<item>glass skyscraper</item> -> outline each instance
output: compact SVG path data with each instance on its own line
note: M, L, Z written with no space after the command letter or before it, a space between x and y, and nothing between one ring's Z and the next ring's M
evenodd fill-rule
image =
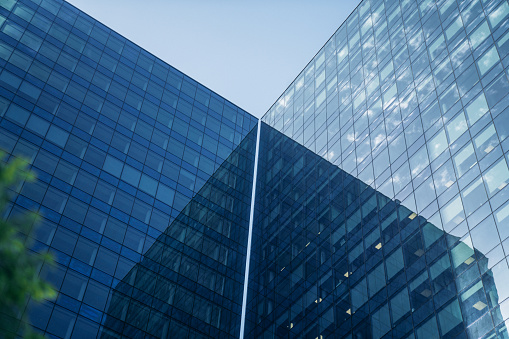
M266 177L271 182L283 181L283 187L273 183L267 188L279 201L261 203L266 196L256 198L266 214L274 209L278 217L263 217L255 224L265 237L272 233L259 228L265 226L289 227L283 243L264 240L257 254L261 262L254 271L258 285L252 293L263 300L252 301L254 334L293 336L292 329L300 326L297 335L345 337L415 337L420 338L466 336L474 338L509 337L505 328L508 272L506 257L509 229L509 172L507 164L509 118L508 45L509 6L506 1L363 1L313 59L262 119L272 127L348 174L362 181L360 190L346 186L343 192L336 192L346 179L332 179L325 169L315 175L310 184L295 183L314 193L301 201L292 196L285 200L296 169L288 174L282 169L287 156L282 152L280 164L268 161L269 168L282 172L279 178ZM306 235L288 239L290 233L301 231ZM306 252L301 262L295 251ZM379 198L380 193L391 200L390 204ZM303 217L299 205L308 212ZM305 283L298 284L303 274Z
M64 338L125 337L238 337L239 332L251 195L257 119L63 1L22 1L1 0L0 6L0 148L10 156L29 159L38 182L24 184L3 217L13 217L26 210L39 211L44 220L31 236L33 252L52 251L57 261L56 267L41 267L41 273L59 292L56 300L39 305L28 305L28 312L34 327L52 337Z
M57 299L36 305L27 300L27 311L34 328L54 338L420 338L509 338L505 322L509 315L509 270L506 254L509 250L509 73L509 3L505 0L363 0L260 121L65 2L58 0L5 0L0 3L0 147L9 157L27 157L39 181L18 186L4 219L31 209L40 212L43 222L30 236L34 253L54 252L57 267L41 267L41 274L58 289Z

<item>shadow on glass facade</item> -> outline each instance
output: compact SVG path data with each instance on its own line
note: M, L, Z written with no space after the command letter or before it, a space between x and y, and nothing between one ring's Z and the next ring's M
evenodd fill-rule
M102 338L117 338L121 335L131 338L145 337L162 338L235 338L239 335L247 240L256 138L255 128L212 176L192 200L147 251L140 262L121 280L114 290L104 323Z
M258 170L256 212L251 259L246 338L329 338L428 338L466 336L476 338L487 334L486 338L509 338L504 321L508 311L498 304L508 297L509 270L503 252L484 254L473 246L469 236L462 238L450 235L421 216L382 194L266 124L262 124Z

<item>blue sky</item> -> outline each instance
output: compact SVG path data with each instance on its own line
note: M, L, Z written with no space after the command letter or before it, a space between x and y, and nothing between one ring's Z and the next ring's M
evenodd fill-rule
M259 0L255 1L223 0L67 0L72 4L201 83L257 117L261 117L265 113L359 3L359 0L316 0L312 1L294 0Z

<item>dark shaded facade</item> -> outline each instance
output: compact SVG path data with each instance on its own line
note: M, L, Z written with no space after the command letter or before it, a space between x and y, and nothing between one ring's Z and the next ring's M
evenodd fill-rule
M190 202L144 255L141 261L122 279L113 292L104 325L102 338L115 338L121 335L131 338L143 337L164 338L237 338L239 333L246 254L246 249L256 140L256 130L253 130L204 185Z
M460 238L450 235L396 201L390 199L284 135L263 124L261 128L256 211L250 274L246 337L253 338L397 338L480 337L488 332L501 338L509 338L498 303L508 296L504 285L509 274L505 259L493 266L493 260L474 248L468 238Z

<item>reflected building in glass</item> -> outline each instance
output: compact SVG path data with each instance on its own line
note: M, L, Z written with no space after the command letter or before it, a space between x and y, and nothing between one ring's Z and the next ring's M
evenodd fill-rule
M43 223L29 236L34 253L53 251L58 264L53 268L43 266L40 271L58 290L57 299L38 305L26 302L32 325L38 330L55 338L509 338L505 322L509 314L509 270L505 252L509 251L509 138L509 77L509 3L505 0L386 0L363 0L260 121L65 2L58 0L5 0L0 3L0 147L8 157L27 157L39 181L18 186L4 218L35 209L43 216Z
M509 278L509 272L502 248L485 252L481 250L491 239L474 247L471 235L459 237L445 231L438 225L402 205L400 201L390 198L274 129L262 123L249 287L245 336L249 338L439 338L468 337L509 338L504 320L509 315L503 302L509 295L505 285Z
M145 337L164 338L206 338L237 337L240 332L240 324L246 255L246 243L248 230L256 136L256 129L250 133L222 164L196 194L190 202L170 224L164 233L160 235L146 252L140 262L135 265L116 286L112 292L104 323L102 338L117 338L120 334L129 338Z

